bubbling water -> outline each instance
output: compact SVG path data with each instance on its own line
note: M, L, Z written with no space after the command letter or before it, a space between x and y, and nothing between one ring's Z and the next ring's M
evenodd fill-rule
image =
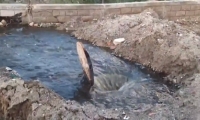
M77 88L80 84L80 73L82 73L82 68L78 58L78 55L76 49L76 44L77 40L69 35L63 32L55 31L50 29L46 29L30 28L23 27L19 28L6 29L3 31L1 31L0 42L0 66L7 66L15 70L20 74L23 79L28 80L34 80L36 79L42 82L43 84L52 89L66 99L74 99L74 92L77 91ZM107 83L105 74L108 77L113 74L122 75L127 77L127 82L120 82L119 78L114 78L113 84L109 83L106 85L115 85L116 90L107 90L103 93L93 94L92 100L90 101L99 106L110 107L114 107L114 108L123 106L127 108L132 107L141 108L145 104L149 104L150 107L154 103L158 102L156 96L156 92L162 91L166 91L164 86L154 81L163 78L152 77L151 72L147 71L143 66L136 64L132 64L124 61L116 57L105 50L91 45L92 44L84 43L84 46L90 55L93 66L95 77L99 78L100 83L104 77L104 85ZM98 76L103 76L102 78Z

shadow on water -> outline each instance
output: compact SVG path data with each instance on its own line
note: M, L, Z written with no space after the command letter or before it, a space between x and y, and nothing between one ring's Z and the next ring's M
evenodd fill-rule
M22 27L17 28L5 29L0 31L0 62L0 66L6 66L10 67L15 70L20 74L23 79L28 80L40 80L43 84L52 89L66 99L74 99L74 92L79 84L80 80L79 74L83 71L79 61L76 49L76 39L72 37L64 32L56 31L49 29L45 29ZM145 108L143 105L148 103L150 106L155 103L158 102L158 98L156 96L156 92L169 92L168 88L164 85L155 81L155 80L162 79L162 77L157 75L151 71L147 70L142 66L138 64L133 64L118 58L111 54L106 50L93 46L89 43L83 42L86 49L89 52L93 65L94 72L96 76L106 73L113 73L122 74L128 76L132 82L126 85L122 91L118 91L110 92L103 94L96 95L89 101L98 106L105 107L115 107L127 106L127 110L130 107L141 108L141 107Z

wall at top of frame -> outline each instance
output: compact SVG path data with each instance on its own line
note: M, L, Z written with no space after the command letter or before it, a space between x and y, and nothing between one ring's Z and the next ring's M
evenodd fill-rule
M0 4L0 16L11 16L18 13L22 12L24 16L28 16L27 15L28 8L31 8L30 14L28 19L27 20L28 21L36 22L41 23L41 22L45 23L54 22L62 22L69 21L73 19L78 18L81 20L85 21L96 18L104 17L108 15L112 15L117 14L115 15L135 14L139 13L148 8L152 8L153 10L157 12L160 17L165 19L174 20L178 19L183 18L190 20L194 20L199 21L200 19L200 2L196 1L150 1L148 2L140 2L122 3L100 4L33 4L29 6L26 4ZM24 19L26 22L26 18Z

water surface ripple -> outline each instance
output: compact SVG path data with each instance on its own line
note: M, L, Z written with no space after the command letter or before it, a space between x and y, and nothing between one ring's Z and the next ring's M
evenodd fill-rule
M63 32L56 31L47 29L42 29L26 28L20 27L22 28L14 28L7 30L1 31L0 38L0 66L6 66L10 67L15 70L20 74L23 79L28 80L39 80L45 85L51 88L65 98L70 99L74 97L74 92L79 82L78 76L82 71L82 69L78 57L76 49L76 39L67 34ZM125 90L120 93L118 92L114 92L105 96L101 97L100 95L96 97L94 103L101 103L105 106L109 107L113 106L113 102L117 106L122 106L126 103L127 104L131 104L142 103L141 105L146 102L148 97L152 97L151 95L156 89L164 87L160 84L152 81L157 78L152 77L144 68L144 67L137 64L131 64L122 60L118 58L106 51L90 44L84 43L85 48L87 49L91 57L93 65L95 75L98 75L106 73L116 73L126 75L132 80L135 87L127 86ZM143 94L142 91L150 92ZM121 97L114 98L114 96L119 96L120 95ZM150 102L154 101L154 97ZM145 91L147 87L147 91ZM145 89L141 88L144 87ZM140 92L141 94L137 93Z

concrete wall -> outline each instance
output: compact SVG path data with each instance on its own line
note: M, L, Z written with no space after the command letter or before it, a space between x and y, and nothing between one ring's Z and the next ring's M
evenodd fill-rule
M85 21L95 18L103 17L107 15L111 15L118 14L116 15L131 14L136 14L141 12L145 9L150 8L154 9L159 15L162 18L173 20L181 18L185 18L187 19L200 21L200 3L197 1L179 1L175 2L171 1L154 1L150 2L142 2L126 3L104 4L35 4L28 6L30 5L24 4L0 4L0 16L9 16L13 15L17 13L23 12L23 16L25 16L23 20L27 22L42 22L46 23L53 22L63 22L68 21L73 19L77 19Z

